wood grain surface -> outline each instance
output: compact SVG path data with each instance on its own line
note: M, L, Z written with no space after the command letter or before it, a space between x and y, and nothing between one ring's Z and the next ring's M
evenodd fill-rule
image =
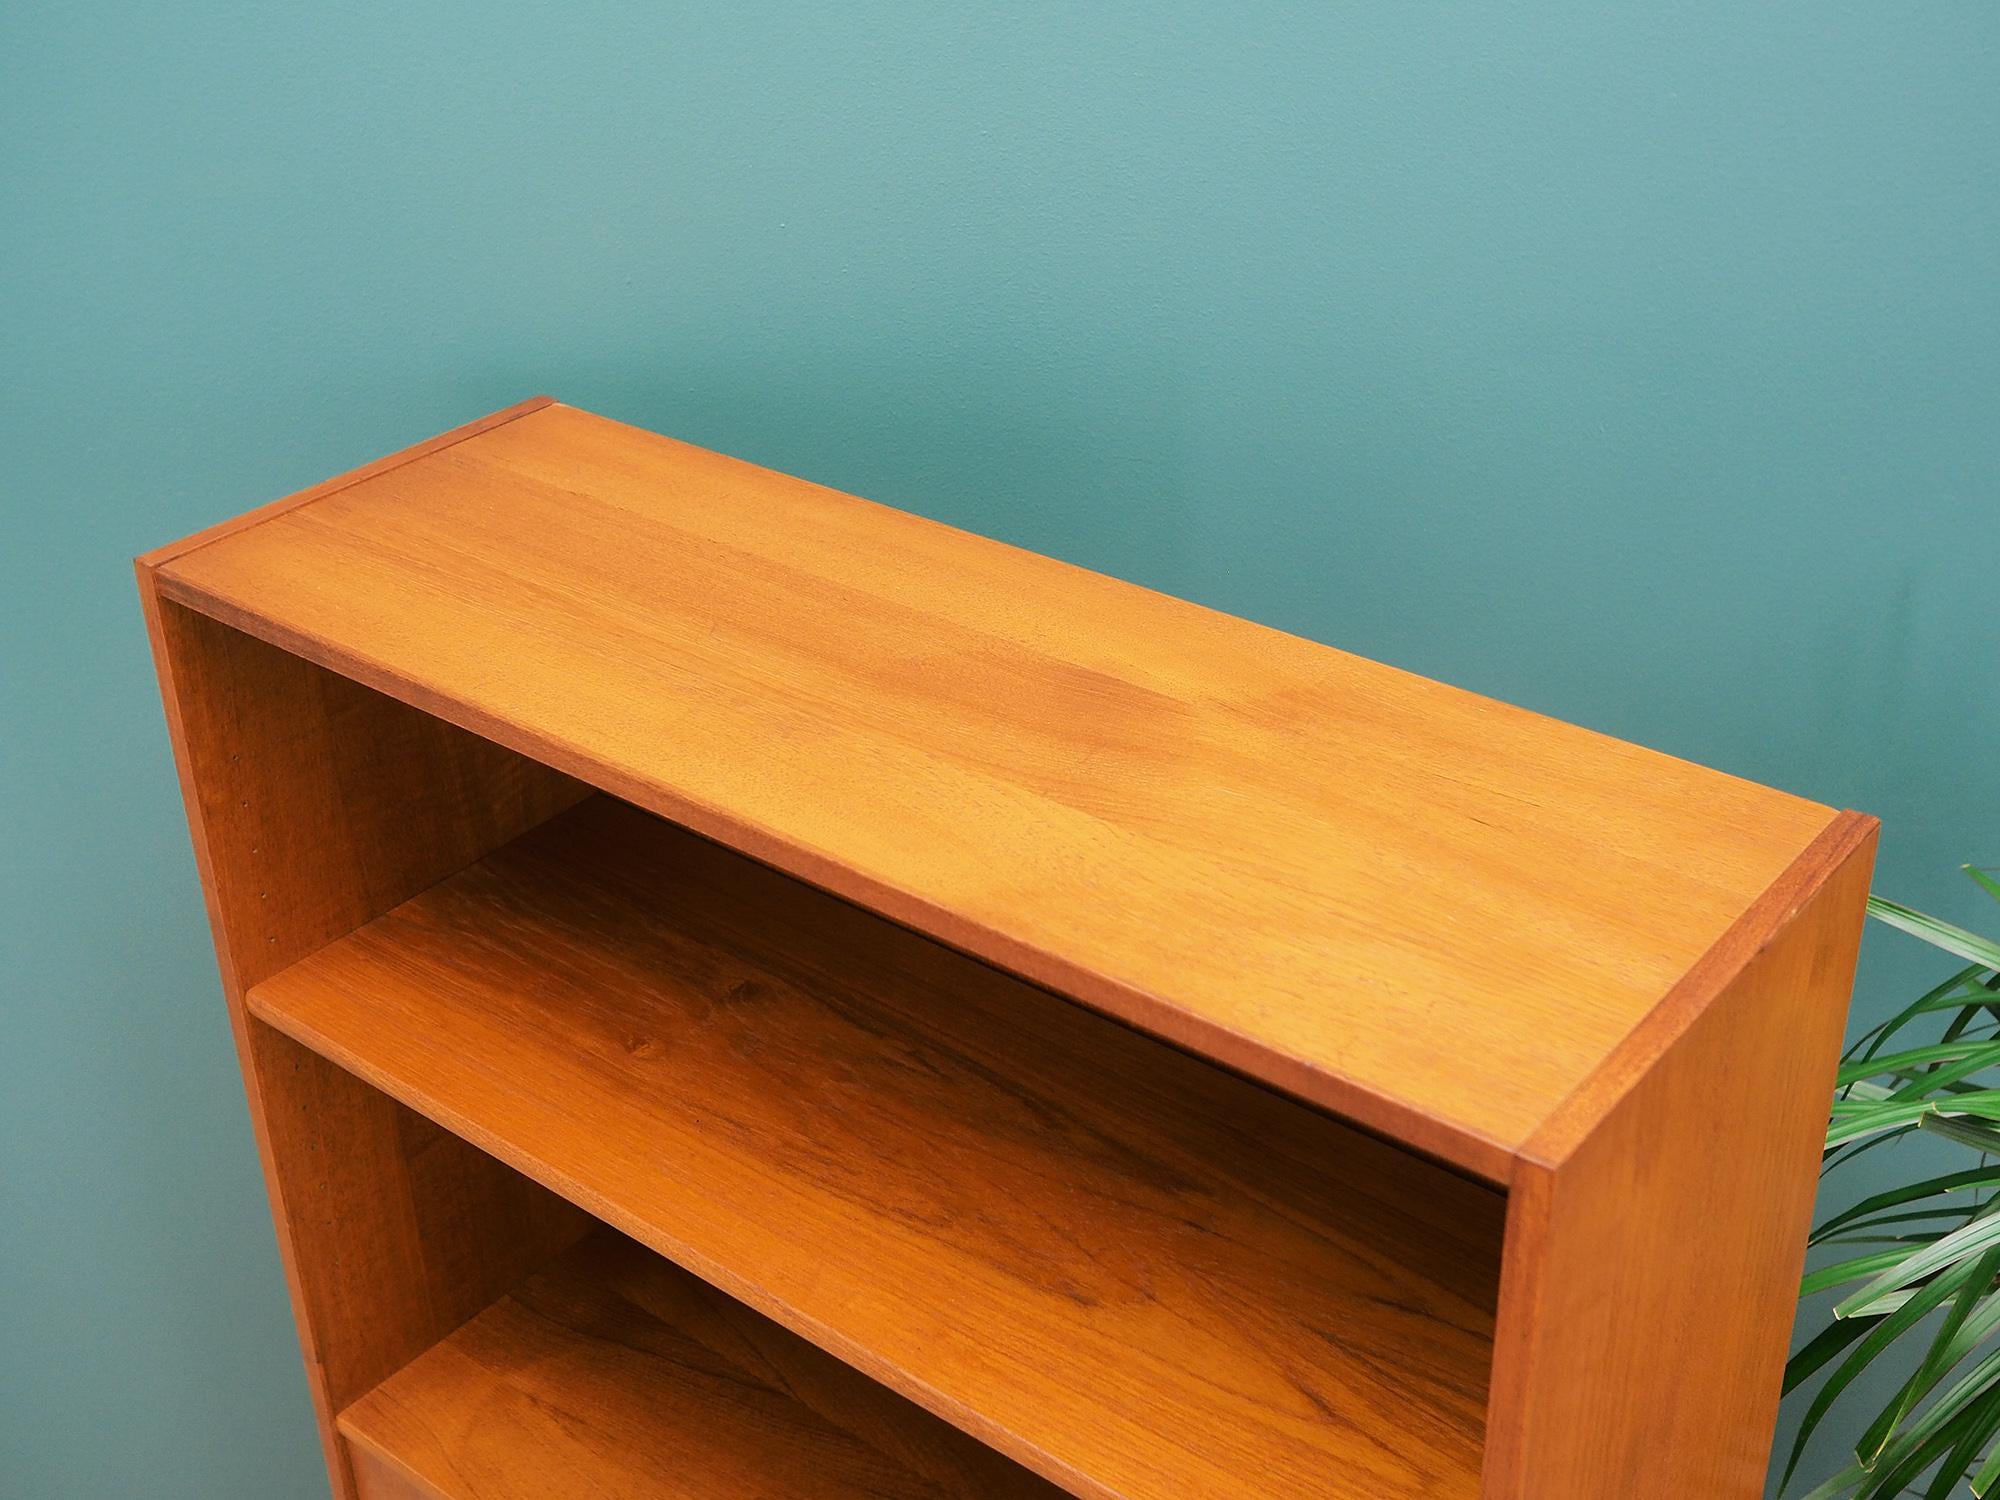
M536 396L472 421L271 502L233 516L135 558L135 567L142 574L149 574L175 558L375 476L434 453L552 404L550 396Z
M1503 1201L1498 1194L608 798L595 798L256 987L254 1014L1076 1494L1103 1500L1468 1497L1477 1493Z
M1612 1496L1753 1500L1762 1495L1824 1132L1876 843L1875 820L1844 813L1629 1046L1533 1140L1511 1196L1484 1500Z
M383 1496L421 1500L892 1500L1060 1500L1060 1491L633 1242L605 1230L503 1298L342 1413L340 1432L384 1471Z
M352 1478L355 1500L439 1500L439 1491L415 1478L408 1470L361 1443L349 1441L344 1444L346 1459Z
M163 592L1019 973L1502 1183L1516 1153L1831 820L1828 809L1273 631L559 405L547 405L389 466L159 563Z
M507 1288L586 1227L576 1209L248 1016L241 1001L247 986L361 925L581 796L571 779L158 596L151 567L137 569L230 1016L333 1487L343 1499L354 1491L332 1423L337 1410Z

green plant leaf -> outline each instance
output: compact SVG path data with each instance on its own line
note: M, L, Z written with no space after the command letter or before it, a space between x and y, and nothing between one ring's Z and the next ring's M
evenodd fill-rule
M1897 1103L1882 1103L1868 1101L1848 1107L1837 1105L1828 1130L1826 1141L1829 1148L1860 1140L1887 1130L1915 1128L1926 1113L1935 1112L1934 1101L1909 1101Z
M1982 1342L2000 1328L2000 1294L1989 1293L1980 1306L1967 1320L1945 1357L1944 1368L1933 1373L1939 1379Z
M1838 1100L1833 1105L1826 1142L1828 1149L1886 1131L1920 1127L1928 1115L2000 1120L2000 1089L1985 1088L1951 1093L1947 1098L1934 1100Z
M1989 1450L1983 1462L1970 1482L1973 1494L1983 1500L2000 1478L2000 1444L1995 1444Z
M1892 1096L1895 1100L1902 1101L1941 1090L1955 1093L1977 1091L1968 1086L1962 1090L1959 1085L1981 1071L2000 1065L2000 1043L1986 1038L1978 1042L1974 1051L1955 1062L1948 1063L1915 1073L1907 1084Z
M1885 1270L1872 1281L1837 1305L1834 1312L1837 1317L1857 1316L1870 1311L1869 1304L1881 1294L1900 1290L1926 1277L1981 1256L2000 1243L2000 1216L1990 1213L1914 1252L1899 1266Z
M1969 1319L1955 1340L1952 1352L1947 1355L1946 1365L1953 1367L1996 1330L2000 1328L2000 1296L1989 1295L1979 1312ZM1953 1391L1960 1391L1971 1382L1992 1380L2000 1376L2000 1350L1988 1355Z
M1989 1088L1952 1096L1949 1100L1932 1101L1939 1114L1949 1116L1969 1116L1990 1120L2000 1120L2000 1089Z
M1786 1366L1786 1393L1823 1376L1796 1436L1780 1485L1788 1491L1804 1448L1840 1399L1851 1399L1859 1376L1942 1308L1944 1317L1926 1336L1916 1366L1861 1430L1854 1463L1814 1488L1806 1500L1884 1500L1907 1493L1945 1500L1967 1479L1980 1497L2000 1483L2000 1352L1988 1347L2000 1331L2000 1086L2000 942L1871 894L1869 915L1956 956L1965 966L1856 1040L1842 1058L1824 1144L1822 1174L1919 1130L1981 1154L1979 1165L1888 1188L1834 1214L1812 1231L1812 1246L1880 1247L1842 1257L1801 1277L1801 1296L1842 1289L1833 1322L1797 1352ZM1969 877L2000 902L2000 873L1965 867ZM1927 1038L1906 1035L1925 1017L1936 1015Z
M1786 1363L1782 1392L1789 1395L1843 1350L1864 1336L1881 1321L1876 1318L1835 1319Z
M1880 1500L1900 1494L1942 1456L1948 1455L1970 1436L1975 1448L2000 1428L2000 1386L1974 1394L1965 1407L1892 1462L1880 1464L1871 1473L1869 1480L1856 1492L1856 1500Z
M1918 1123L1918 1128L1987 1154L2000 1155L2000 1130L1975 1122L1957 1119L1940 1114L1922 1116Z
M1894 1431L1914 1407L1922 1392L1929 1389L1944 1370L1943 1360L1972 1312L1993 1286L1996 1275L2000 1275L2000 1245L1982 1255L1958 1281L1950 1307L1919 1368L1865 1432L1856 1449L1857 1457L1866 1465L1876 1462ZM1984 1435L1975 1442L1966 1462L1984 1446Z
M1807 1297L1847 1283L1873 1276L1887 1269L1901 1264L1908 1256L1906 1249L1875 1253L1843 1261L1806 1274L1802 1279L1800 1297Z
M1960 1412L1986 1388L2000 1381L2000 1351L1985 1357L1943 1397L1917 1417L1912 1424L1883 1450L1876 1472L1883 1464L1898 1464L1915 1446ZM1989 1295L1961 1329L1943 1363L1943 1368L1923 1377L1931 1383L1919 1387L1916 1398L1921 1401L1936 1383L2000 1326L2000 1295ZM1871 1472L1857 1463L1811 1493L1807 1500L1849 1493L1855 1484L1868 1482Z
M1941 1228L1930 1234L1875 1234L1869 1232L1892 1229L1899 1225L1933 1222L1966 1222L1979 1205L1970 1203L1955 1206L1882 1215L1855 1222L1841 1232L1823 1237L1816 1236L1809 1242L1812 1246L1842 1244L1879 1243L1893 1240L1912 1242L1922 1239L1933 1239L1945 1231Z
M1857 1463L1838 1473L1804 1496L1801 1500L1833 1500L1851 1493L1853 1485L1867 1477L1865 1473Z
M2000 970L2000 944L1959 927L1884 898L1871 895L1868 899L1868 912L1875 918L1988 970Z
M1896 1465L1962 1416L1966 1409L2000 1377L2000 1350L1987 1357L1911 1423L1884 1452L1880 1464ZM1871 1477L1858 1463L1838 1473L1805 1496L1803 1500L1834 1500Z
M2000 1187L2000 1166L1966 1169L1880 1192L1860 1201L1822 1223L1814 1232L1815 1241L1849 1224L1876 1213L1926 1199L1989 1186Z
M1980 1452L2000 1430L2000 1389L1982 1406L1979 1417L1968 1423L1939 1466L1925 1495L1925 1500L1947 1500Z
M1871 1056L1890 1038L1931 1008L1942 1003L1958 989L1975 981L1986 972L1984 965L1972 964L1919 998L1895 1016L1873 1028L1856 1041L1842 1060L1852 1060L1856 1055Z
M1975 1039L1956 1039L1933 1045L1878 1056L1841 1067L1835 1085L1841 1087L1887 1073L1910 1072L1936 1063L1954 1061L1993 1044Z
M2000 901L2000 882L1993 878L1993 871L1968 864L1962 867L1965 873L1991 895L1996 901Z
M1939 1276L1895 1311L1874 1325L1815 1395L1800 1423L1780 1485L1789 1484L1811 1436L1836 1400L1876 1357L1953 1294L1976 1269L1968 1263Z

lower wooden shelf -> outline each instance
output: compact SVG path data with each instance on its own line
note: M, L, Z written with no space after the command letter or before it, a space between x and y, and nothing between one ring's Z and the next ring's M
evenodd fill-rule
M353 1457L362 1500L603 1500L609 1496L670 1500L1058 1500L1055 1488L624 1237L602 1230L350 1406L337 1422Z
M1194 1496L1471 1499L1478 1491L1504 1203L1498 1194L628 807L599 796L251 989L251 1013L873 1378L1071 1492L1095 1500L1185 1500Z

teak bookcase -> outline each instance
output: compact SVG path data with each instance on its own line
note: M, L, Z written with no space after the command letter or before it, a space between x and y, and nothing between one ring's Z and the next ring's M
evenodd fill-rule
M1090 1500L1581 1500L1759 1495L1874 840L1873 823L1138 588L556 404L530 401L138 560L138 574L334 1490L344 1499L1084 1497Z

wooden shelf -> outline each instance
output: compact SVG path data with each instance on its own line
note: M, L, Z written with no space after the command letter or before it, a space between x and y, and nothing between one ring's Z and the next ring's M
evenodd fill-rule
M1517 1152L1835 817L1830 809L1267 629L556 404L381 470L160 564L163 593L1003 966L1503 1183ZM1434 1021L1443 995L1452 996L1452 1036Z
M1149 1500L1234 1493L1251 1473L1262 1497L1476 1496L1502 1227L1500 1196L609 798L595 798L252 989L253 1014L1031 1467L1084 1495Z
M1057 1500L1060 1492L628 1240L605 1230L503 1298L341 1413L338 1428L361 1452L362 1500L588 1500L643 1496L659 1500Z
M718 1494L904 1493L842 1430L946 1495L1061 1489L1087 1500L1758 1500L1875 844L1875 822L540 398L497 413L138 559L140 589L335 1500L577 1493L661 1500ZM788 1353L723 1395L683 1334L696 1315ZM592 1249L533 1283L527 1273L607 1224L695 1278Z

